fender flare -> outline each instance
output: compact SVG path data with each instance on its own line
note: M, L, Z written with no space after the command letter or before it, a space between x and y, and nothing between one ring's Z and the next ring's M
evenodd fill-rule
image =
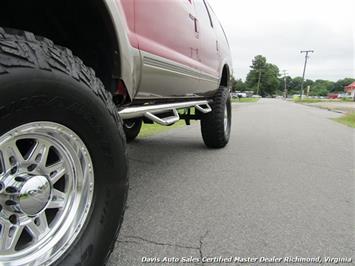
M126 22L126 18L120 1L116 0L104 0L104 2L112 23L112 25L115 31L116 40L118 45L118 51L119 55L117 57L120 62L116 62L119 66L120 72L119 77L124 83L131 101L136 94L141 80L142 58L140 51L137 49L132 47L128 36L129 30L128 26Z

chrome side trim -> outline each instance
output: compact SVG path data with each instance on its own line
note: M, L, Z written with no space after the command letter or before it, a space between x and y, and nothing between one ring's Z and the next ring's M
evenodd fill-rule
M220 78L214 77L212 75L205 73L201 72L200 75L200 80L213 83L218 83L219 85Z
M175 103L164 104L154 105L148 105L128 107L118 112L122 119L127 119L138 118L146 116L147 113L154 114L160 114L165 112L172 111L175 113L176 110L180 109L205 105L209 107L209 102L206 100L203 100L199 101L194 101ZM207 111L208 109L204 110Z
M162 57L145 52L142 52L143 58L143 62L144 66L155 68L162 70L171 72L177 74L183 75L194 78L212 82L216 82L219 81L219 77L214 77L213 75L200 71L197 70L193 68L173 61Z
M149 56L145 53L144 56L143 62L144 66L157 69L167 71L176 74L190 77L195 79L199 79L200 73L196 70L192 68L183 66L179 64L174 64L169 62L165 59L164 61L160 59L158 60L156 56L155 55L155 59Z

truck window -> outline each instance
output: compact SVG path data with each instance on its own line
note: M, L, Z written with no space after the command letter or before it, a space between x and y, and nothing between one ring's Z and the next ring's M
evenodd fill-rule
M198 15L199 15L199 20L206 25L210 24L213 29L213 24L211 16L209 10L205 1L206 0L196 0L195 3L196 10Z
M211 27L213 28L213 22L209 8L208 4L207 4L206 0L203 0L206 10L207 11L210 22Z

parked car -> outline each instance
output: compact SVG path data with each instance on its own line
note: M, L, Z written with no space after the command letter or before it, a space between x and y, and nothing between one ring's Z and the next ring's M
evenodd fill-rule
M247 98L247 94L242 92L240 93L238 93L238 97L241 98Z
M232 98L239 98L238 93L234 92L231 92L230 94Z
M329 93L327 96L328 99L337 99L339 95L338 93Z
M346 93L342 93L338 95L338 98L341 99L352 99L352 96L350 94Z
M232 66L230 51L227 38L219 21L206 0L101 0L23 1L3 0L0 11L0 247L0 265L103 265L111 252L121 224L128 192L126 141L136 138L144 121L169 126L182 118L187 121L193 119L201 121L202 138L209 148L223 148L229 142L231 126L231 103L229 89ZM196 112L186 112L182 117L176 110L196 108Z

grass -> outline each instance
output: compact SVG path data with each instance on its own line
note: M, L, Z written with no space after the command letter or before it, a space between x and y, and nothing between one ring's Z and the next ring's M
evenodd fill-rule
M173 125L169 126L163 126L155 123L153 124L145 124L143 123L140 133L138 137L143 138L151 136L164 132L174 129L179 128L186 126L186 124L184 120L181 120L179 121ZM195 108L191 108L191 113L192 115L195 114ZM183 110L179 110L179 113L183 113L185 111ZM197 121L191 120L191 124L195 123Z
M232 102L235 103L251 103L258 102L260 98L241 98L239 99L232 99Z
M299 99L294 100L295 103L314 103L325 102L325 100L321 99L304 99L302 100L298 98Z
M355 101L351 98L342 98L341 101L346 102L353 102Z
M330 102L351 102L354 100L346 98L340 99L319 99L309 98L305 98L302 100L298 97L299 98L294 98L294 102L297 103L313 103Z
M334 119L336 120L334 121L336 121L343 124L353 128L355 128L355 112L351 113L350 113L342 117Z
M339 102L339 100L323 99L306 98L305 97L302 101L300 98L298 98L293 101L296 103L312 103L329 102Z
M139 136L141 138L143 138L158 134L164 132L171 130L171 129L180 128L184 126L185 126L185 121L182 120L171 126L163 126L156 124L143 124Z

